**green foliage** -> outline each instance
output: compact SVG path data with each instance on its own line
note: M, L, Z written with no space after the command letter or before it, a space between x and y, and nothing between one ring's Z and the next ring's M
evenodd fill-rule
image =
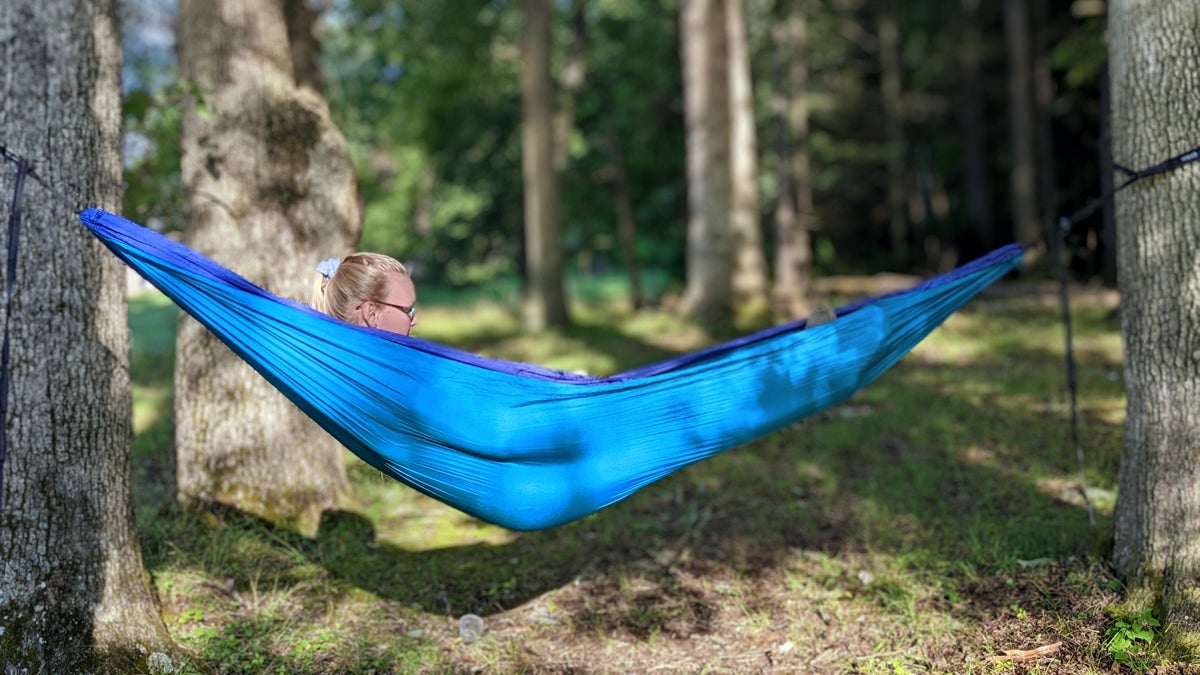
M123 97L123 111L127 145L125 175L126 186L123 208L125 214L139 222L151 224L160 230L181 230L183 226L183 201L180 171L182 152L181 139L183 112L188 105L199 115L207 114L203 93L197 86L177 80L170 85L152 90L131 90Z
M1063 71L1065 84L1070 88L1080 88L1092 84L1100 74L1107 60L1106 29L1106 19L1092 18L1083 23L1082 27L1067 34L1051 51L1052 65Z
M1137 614L1116 617L1112 626L1105 633L1105 646L1114 661L1127 667L1136 672L1144 672L1153 665L1151 655L1155 645L1155 639L1161 624L1154 616L1150 607Z

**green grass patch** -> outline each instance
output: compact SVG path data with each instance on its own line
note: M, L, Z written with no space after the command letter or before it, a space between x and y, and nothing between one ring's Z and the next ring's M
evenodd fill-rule
M551 531L518 534L480 522L395 483L347 454L357 507L326 516L316 538L305 538L236 511L184 513L173 506L170 389L176 309L149 293L130 300L136 409L135 474L139 531L171 632L197 654L197 672L287 672L638 671L659 665L690 671L926 672L1001 672L988 655L1060 639L1074 639L1070 673L1111 667L1102 608L1114 599L1102 561L1109 532L1124 410L1119 328L1109 308L1084 304L1076 313L1083 464L1071 437L1061 327L1056 308L1028 299L978 300L954 316L901 363L848 402L745 446L685 469L599 513ZM523 333L511 298L440 304L423 292L419 336L494 357L605 375L701 348L715 339L699 327L660 311L631 312L608 290L602 299L573 307L576 326L534 335ZM489 627L477 644L459 641L454 622L468 611L483 616ZM1091 525L1080 488L1085 487L1097 519Z

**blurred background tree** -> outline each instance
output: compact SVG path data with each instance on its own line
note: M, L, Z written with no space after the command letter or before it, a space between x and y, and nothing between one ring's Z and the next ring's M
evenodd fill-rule
M937 3L899 3L892 0L796 0L781 10L775 0L741 0L756 122L757 206L765 260L776 261L773 219L780 190L779 151L772 132L772 102L779 69L803 63L810 204L804 206L814 274L887 269L923 273L945 269L1005 241L1039 236L1051 212L1069 213L1100 193L1106 8L1103 0L1024 6L1023 24L1002 3L956 0ZM513 299L524 260L520 130L521 3L500 1L336 0L325 14L323 67L332 115L350 142L364 201L365 225L360 247L392 253L410 263L425 286L484 287ZM568 279L639 269L639 292L652 301L683 289L687 200L678 0L554 2L552 72L557 88L562 236ZM175 201L178 101L187 90L160 57L139 58L138 36L162 36L152 12L127 10L126 125L141 151L129 154L127 214L171 227L180 209ZM1097 213L1070 232L1073 268L1083 276L1111 273L1113 237ZM772 45L782 10L802 14L807 31L795 50ZM1009 112L1030 105L1030 130L1018 144ZM1033 180L1012 178L1018 167L1034 172ZM137 0L132 7L159 7L157 0ZM1015 59L1014 42L1029 58Z

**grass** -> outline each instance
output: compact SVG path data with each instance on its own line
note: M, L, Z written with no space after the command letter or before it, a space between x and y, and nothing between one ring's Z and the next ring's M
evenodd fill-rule
M146 557L172 634L196 654L184 672L625 672L646 670L856 672L1106 672L1114 665L1104 641L1118 597L1106 567L1124 404L1118 319L1108 303L1079 299L1075 319L1084 461L1080 466L1070 432L1061 325L1054 305L1037 298L980 299L956 315L889 373L846 403L741 448L694 465L593 516L553 530L520 535L474 520L391 481L347 455L358 507L327 515L315 539L278 529L234 510L187 514L171 506L170 383L175 309L156 295L139 295L129 301L134 340L137 517ZM514 307L486 298L467 305L423 303L420 336L492 356L603 375L699 348L714 338L664 312L629 313L602 299L575 309L576 327L532 336L521 333ZM1059 641L1067 645L1056 657L1018 665L989 658L1008 649L1027 649ZM485 618L484 638L470 645L457 638L457 618L468 612ZM1078 488L1081 474L1097 519L1091 524Z

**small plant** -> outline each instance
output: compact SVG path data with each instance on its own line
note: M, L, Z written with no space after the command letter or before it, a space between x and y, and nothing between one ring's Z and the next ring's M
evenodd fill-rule
M1117 617L1115 623L1106 632L1105 645L1115 662L1125 665L1135 672L1143 672L1151 666L1148 654L1153 645L1156 629L1162 625L1153 617L1151 608L1140 613L1129 617Z

